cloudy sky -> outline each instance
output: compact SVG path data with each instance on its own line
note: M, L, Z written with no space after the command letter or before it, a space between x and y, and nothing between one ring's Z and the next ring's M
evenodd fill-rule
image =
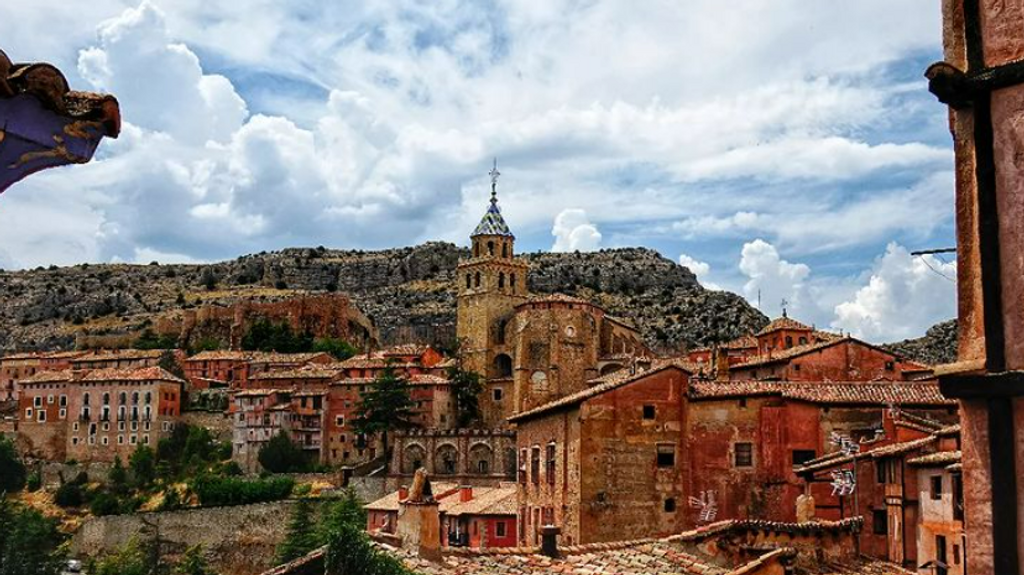
M707 0L643 1L562 0L389 2L122 0L16 0L0 3L0 45L15 61L42 60L58 65L76 88L110 91L121 101L125 125L121 139L105 142L93 164L38 174L0 195L0 267L9 269L90 261L211 261L285 247L379 248L441 239L463 244L486 205L491 157L499 157L501 205L524 250L590 250L604 247L649 246L691 268L705 285L740 292L769 315L778 315L783 298L796 318L878 341L914 336L955 313L954 262L910 257L912 249L953 246L952 155L945 110L927 93L922 71L940 56L940 3L922 0Z

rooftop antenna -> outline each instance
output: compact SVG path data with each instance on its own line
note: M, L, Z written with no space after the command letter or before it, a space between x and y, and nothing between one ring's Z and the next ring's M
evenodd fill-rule
M501 174L497 168L497 161L495 156L493 161L493 165L492 169L488 173L491 178L492 189L491 202L493 204L497 204L496 185L498 179Z
M789 303L784 297L781 301L782 315L784 318L788 317L787 312L787 307Z
M760 312L761 309L761 291L762 290L758 289L757 294L757 307Z

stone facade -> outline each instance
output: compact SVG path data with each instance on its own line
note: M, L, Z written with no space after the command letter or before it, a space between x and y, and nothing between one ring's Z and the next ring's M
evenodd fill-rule
M131 369L105 369L82 371L47 372L22 380L23 391L19 406L19 439L27 455L56 462L71 459L83 462L110 462L119 456L124 462L139 445L156 446L159 440L170 433L179 420L184 382L159 367Z
M443 482L477 486L492 486L515 478L515 433L506 430L460 429L422 429L396 434L393 439L393 450L389 468L388 485L391 490L396 489L401 485L408 485L417 469L424 468L431 477Z

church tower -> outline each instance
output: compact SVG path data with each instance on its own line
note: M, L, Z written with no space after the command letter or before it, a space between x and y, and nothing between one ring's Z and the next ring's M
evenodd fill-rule
M528 295L527 286L528 264L515 257L514 246L515 238L501 214L496 193L496 184L499 174L495 165L491 172L492 192L489 207L471 236L472 245L470 257L460 262L457 268L458 297L457 316L457 336L460 343L464 369L481 374L486 380L484 396L479 399L485 423L491 427L500 427L513 410L513 371L515 352L511 345L510 326L516 305L526 301Z

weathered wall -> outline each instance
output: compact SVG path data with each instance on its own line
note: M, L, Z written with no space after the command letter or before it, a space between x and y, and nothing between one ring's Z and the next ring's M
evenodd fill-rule
M182 424L205 428L211 432L215 438L221 441L230 441L232 436L232 421L230 415L224 412L190 411L186 411L181 414L179 421Z
M294 500L251 505L183 510L179 511L102 517L89 519L71 539L71 553L77 556L92 556L121 547L134 537L142 537L141 533L158 532L160 540L164 542L167 555L176 555L193 545L202 545L213 566L224 575L254 575L272 567L275 548L284 538Z

